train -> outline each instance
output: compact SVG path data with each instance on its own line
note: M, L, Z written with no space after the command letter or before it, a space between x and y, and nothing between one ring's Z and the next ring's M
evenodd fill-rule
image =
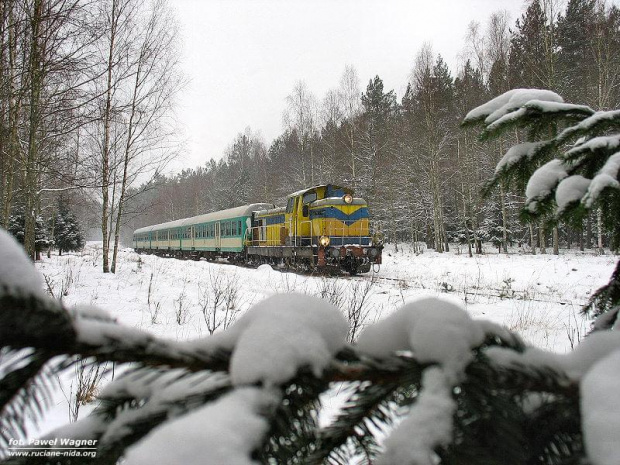
M269 203L255 203L141 228L133 232L133 248L139 253L198 260L202 258L209 260L224 258L231 262L253 266L268 264L302 271L319 272L342 271L351 274L365 273L373 269L377 272L382 260L383 241L380 234L370 234L368 205L364 199L355 196L352 189L331 184L325 184L297 191L287 196L286 206L278 207Z

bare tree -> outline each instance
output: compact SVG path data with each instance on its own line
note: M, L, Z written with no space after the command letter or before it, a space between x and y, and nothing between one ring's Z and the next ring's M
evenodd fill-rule
M355 190L358 176L356 163L357 153L357 120L362 113L361 96L362 93L360 87L359 78L355 69L352 65L347 65L343 74L340 80L340 85L338 91L345 122L346 139L345 143L349 153L349 160L351 175L351 185Z
M137 44L139 48L135 52L135 60L132 64L133 83L129 90L130 101L126 108L126 119L123 136L124 142L122 157L119 192L116 213L114 237L114 246L111 273L116 271L120 232L128 187L140 176L157 174L175 154L171 128L164 119L170 115L176 93L184 83L180 75L176 40L177 32L171 12L164 0L157 0L152 3L143 20L144 24L138 23Z
M308 88L305 82L301 80L296 83L292 92L287 98L287 107L283 115L283 120L285 127L296 132L301 156L301 180L304 185L310 184L314 186L314 149L312 141L317 129L317 103L316 98ZM309 167L305 167L307 162L309 162Z

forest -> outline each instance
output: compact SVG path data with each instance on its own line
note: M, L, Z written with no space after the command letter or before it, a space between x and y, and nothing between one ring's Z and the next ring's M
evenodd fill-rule
M480 141L475 130L460 127L468 110L512 88L545 88L559 93L567 102L585 104L596 110L616 108L620 102L620 11L616 6L593 0L571 0L561 9L557 1L532 1L523 15L512 25L504 12L497 13L479 23L471 23L463 43L463 62L457 73L428 42L419 49L404 96L385 88L380 76L360 77L353 66L346 66L339 83L321 98L314 95L302 78L288 96L283 114L284 131L268 146L251 127L239 132L222 159L174 175L159 176L139 189L145 192L127 209L140 214L127 223L137 227L258 201L269 201L283 206L287 194L303 187L329 182L350 186L370 203L373 224L391 243L410 242L444 252L453 243L470 244L470 251L481 253L481 243L490 242L505 252L509 246L528 246L528 251L545 253L550 247L599 248L611 246L606 227L596 211L577 224L552 224L546 221L526 225L519 216L524 199L525 184L501 182L483 195L483 186L494 174L495 166L511 145L526 137L518 129L490 143Z
M391 243L409 242L445 252L454 242L467 245L470 253L482 253L482 243L492 243L502 252L515 245L533 253L558 252L560 246L579 249L614 247L602 214L597 209L570 225L547 218L528 223L521 218L526 177L487 184L507 149L526 136L517 128L491 142L482 142L475 129L460 126L467 111L512 88L543 88L555 91L568 102L587 105L594 110L616 109L620 102L620 8L603 0L533 0L514 23L504 11L470 24L463 40L461 63L447 63L429 42L418 49L404 96L385 88L380 76L359 76L354 66L344 64L342 78L322 97L314 95L301 76L285 101L282 132L274 141L264 141L258 128L242 128L222 157L171 175L165 167L182 149L171 113L184 84L178 61L179 40L173 14L164 0L153 0L144 8L135 0L82 1L54 0L6 0L0 7L0 222L5 228L21 216L24 226L23 241L32 257L48 243L43 236L53 237L54 220L60 208L75 212L91 236L104 237L103 272L114 271L118 246L128 242L134 228L263 200L281 205L287 194L300 188L329 182L349 186L370 203L373 226ZM48 229L39 234L37 223Z

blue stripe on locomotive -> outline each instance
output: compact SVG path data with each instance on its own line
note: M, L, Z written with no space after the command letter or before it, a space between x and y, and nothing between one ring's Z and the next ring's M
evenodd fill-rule
M347 214L335 207L331 206L322 208L310 210L310 219L319 218L337 219L349 226L358 221L369 217L367 207L362 207L351 214Z

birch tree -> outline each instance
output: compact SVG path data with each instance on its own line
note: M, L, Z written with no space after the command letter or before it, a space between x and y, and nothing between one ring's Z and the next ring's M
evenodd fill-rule
M300 79L295 85L293 90L286 99L287 106L283 115L283 119L285 127L295 132L297 136L301 156L300 165L301 171L300 175L303 185L314 185L314 179L315 175L313 138L317 129L317 103L316 98L308 88L305 82Z
M123 141L121 162L118 167L120 182L114 225L114 245L111 272L115 272L116 268L121 228L128 187L134 183L140 176L152 176L160 171L175 154L176 149L172 126L166 120L172 111L176 94L184 83L180 75L176 39L177 33L171 12L164 0L156 0L149 5L149 9L138 18L136 39L131 42L137 46L136 50L130 50L132 61L129 71L130 79L126 94L129 100L124 112L122 137Z

